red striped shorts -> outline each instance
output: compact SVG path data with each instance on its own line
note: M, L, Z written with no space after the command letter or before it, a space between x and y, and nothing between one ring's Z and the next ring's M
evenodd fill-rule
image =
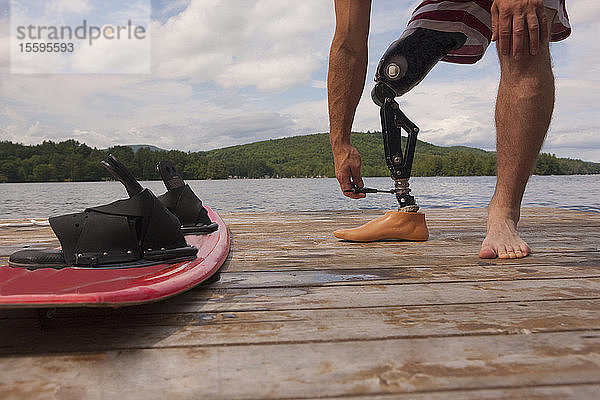
M421 27L440 31L463 32L468 38L462 47L449 53L442 61L466 64L474 63L481 59L491 41L491 15L490 11L493 0L424 0L415 10L407 27L407 31ZM565 5L565 0L544 0L545 7L558 11L552 23L551 40L556 42L570 36L571 30Z

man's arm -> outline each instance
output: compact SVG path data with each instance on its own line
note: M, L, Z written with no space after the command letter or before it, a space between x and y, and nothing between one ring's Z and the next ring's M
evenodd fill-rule
M359 153L351 144L350 137L352 125L356 109L364 88L368 56L367 43L369 31L371 0L335 0L336 27L330 53L328 79L328 97L330 128L330 137L335 165L336 176L340 184L342 191L351 189L353 185L363 186L360 170L361 166L361 158ZM365 194L343 193L349 197L356 198L365 197Z

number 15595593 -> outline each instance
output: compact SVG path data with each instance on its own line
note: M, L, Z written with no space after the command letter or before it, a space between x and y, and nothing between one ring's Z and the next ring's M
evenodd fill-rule
M20 43L19 46L21 52L30 53L45 53L74 52L74 43L43 43L35 42L31 43L27 42L28 43Z

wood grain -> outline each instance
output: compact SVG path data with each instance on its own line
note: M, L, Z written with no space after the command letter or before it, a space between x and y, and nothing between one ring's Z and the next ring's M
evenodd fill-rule
M17 394L47 388L55 392L66 389L84 394L89 399L112 398L144 398L203 398L226 399L261 398L287 398L398 393L429 390L434 387L440 390L473 389L543 385L599 384L600 331L571 333L539 333L534 335L474 336L380 340L353 342L340 342L203 347L199 348L137 349L96 353L25 357L5 357L0 372L0 397L7 398L15 392L11 387L11 382L19 382Z
M203 398L228 399L274 398L405 399L596 399L600 386L600 214L546 208L524 209L520 230L535 252L524 260L481 260L476 255L485 231L485 209L425 210L432 238L424 243L392 242L357 244L336 240L330 233L336 228L356 226L380 215L382 211L342 212L252 213L223 214L232 234L232 252L217 280L161 303L118 309L58 309L54 318L41 325L35 310L0 310L0 399L126 399ZM49 247L58 245L49 227L0 227L0 261L6 261L8 253L25 245Z

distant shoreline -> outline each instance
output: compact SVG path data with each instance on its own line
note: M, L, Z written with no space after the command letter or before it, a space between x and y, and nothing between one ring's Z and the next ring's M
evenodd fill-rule
M217 179L189 179L186 181L218 181L241 180L276 180L299 179L336 179L333 177L260 177L256 178L240 177L227 177L229 178ZM51 184L74 183L78 184L83 183L119 182L113 179L101 179L103 180L89 181L38 181L16 182L0 182L0 185L5 184ZM454 176L412 176L411 179L418 178L448 178L483 177L496 176L494 175L471 175L467 176L463 175L456 175ZM542 175L534 174L531 176L574 176L572 177L581 176L600 176L600 172L596 174L568 174ZM139 182L162 182L161 179L148 179L146 180L142 180ZM388 176L364 176L363 178L391 178Z
M73 140L55 143L51 141L29 146L0 140L0 182L96 182L111 179L111 175L101 167L101 160L112 154L122 161L138 180L152 180L160 178L155 166L161 161L167 159L173 162L185 180L198 180L262 178L290 178L335 177L334 165L328 133L320 133L264 141L201 152L185 152L177 150L163 150L147 145L114 146L108 149L93 148ZM416 177L435 176L494 176L496 172L496 153L466 146L443 147L419 141L416 148L411 175ZM354 132L351 140L362 156L362 177L384 177L389 175L380 133L369 133ZM559 158L552 154L543 153L539 157L534 171L536 175L580 175L600 174L600 164L565 158Z

